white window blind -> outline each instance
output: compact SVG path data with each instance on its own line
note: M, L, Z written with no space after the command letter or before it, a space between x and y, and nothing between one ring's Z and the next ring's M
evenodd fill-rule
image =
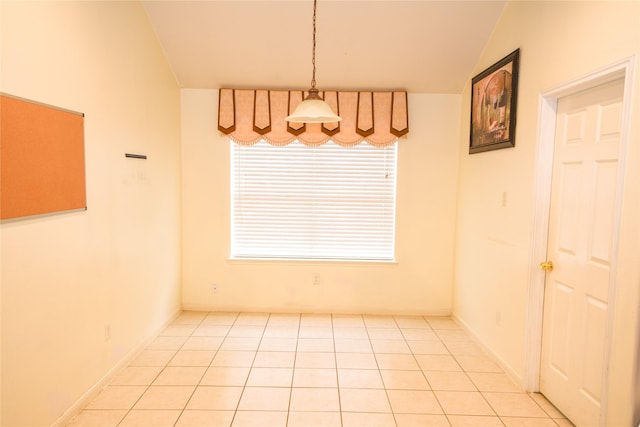
M231 257L239 258L347 259L352 260L393 260L394 254L396 167L397 143L383 148L374 147L364 142L352 147L344 147L328 142L317 147L308 147L297 141L281 148L261 141L251 146L243 146L231 142L231 172L232 216Z

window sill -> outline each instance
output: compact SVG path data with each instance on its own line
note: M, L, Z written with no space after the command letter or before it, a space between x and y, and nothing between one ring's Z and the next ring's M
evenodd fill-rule
M347 264L351 265L358 264L364 264L369 265L373 264L388 265L396 265L399 263L396 259L390 260L343 259L315 259L293 258L250 258L230 257L226 260L231 263L246 264L277 263L288 263L311 264L317 265L318 264Z

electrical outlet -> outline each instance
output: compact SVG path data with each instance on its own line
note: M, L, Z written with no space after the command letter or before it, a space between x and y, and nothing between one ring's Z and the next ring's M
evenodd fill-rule
M218 285L216 284L212 284L211 287L211 291L214 295L215 294L218 292Z
M314 274L313 279L313 285L318 286L316 285L320 285L320 278L319 274Z

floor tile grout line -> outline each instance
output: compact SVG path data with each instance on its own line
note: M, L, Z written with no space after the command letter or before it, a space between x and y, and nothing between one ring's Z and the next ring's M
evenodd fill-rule
M419 368L422 375L427 383L432 394L443 414L446 416L446 413L440 401L437 397L436 392L433 387L426 375L425 371L418 360L414 351L410 349L414 360ZM429 321L422 315L423 320L427 323L430 331L434 332L434 333L438 339L438 342L442 342L442 341L433 328ZM402 336L406 338L404 334L401 329ZM448 422L450 422L448 416L447 418ZM451 354L448 352L449 356Z
M179 414L174 423L174 427L176 426L194 395L206 373L208 368L206 368L203 373L198 382L195 386L192 392L189 397L184 404ZM193 333L201 326L206 318L210 312L206 312L197 326L191 334L190 337L193 337ZM180 349L176 353L167 363L166 368L176 356L179 353ZM213 359L217 353L220 347L216 350L212 359L209 365L212 363ZM187 339L185 343L189 340ZM182 347L184 347L184 343Z
M289 400L287 410L286 421L286 425L289 426L289 419L291 411L291 404L293 392L293 384L295 376L296 363L297 357L297 353L299 341L300 331L302 320L302 315L301 312L298 316L298 325L296 337L296 343L294 353L294 357L292 371L290 387Z
M369 328L365 323L365 328L369 341L378 372L380 376L383 386L383 388L392 417L393 417L394 423L397 427L397 420L396 415L394 411L386 384L384 384L384 380L380 371L380 366L378 360L377 354L379 354L375 350L371 341L371 337L369 332ZM397 323L393 317L392 318L397 327Z
M450 425L453 425L453 422L451 421L451 417L460 416L478 417L482 417L489 418L489 417L497 419L500 424L500 426L505 426L505 424L502 418L502 417L495 415L470 415L452 414L448 414L444 413L445 416Z
M397 427L398 421L394 410L391 404L391 402L386 384L384 384L384 378L383 381L383 385L385 389L385 393L389 402L390 408L395 422ZM395 317L391 317L398 328L403 339L404 343L411 352L412 356L413 354L407 342L406 338ZM425 376L425 380L430 388L430 385ZM378 364L378 359L376 358L376 364ZM381 379L383 374L380 373ZM378 369L380 370L379 365L378 365ZM375 356L375 350L374 352L374 358ZM422 373L423 377L424 375L423 371ZM415 361L415 355L414 358ZM416 362L417 364L417 359Z
M336 375L336 386L338 397L338 408L340 416L340 426L343 427L344 425L342 406L341 395L340 378L339 380L336 343L335 332L334 316L335 315L331 314L331 324L333 347L333 355L335 367Z
M235 317L228 330L220 345L219 349L217 350L216 354L210 363L210 368L215 358L220 351L220 349L231 331L231 330L237 321L240 316L241 312L238 312ZM249 379L250 369L245 380L245 385L238 399L235 410L233 410L233 415L229 425L232 426L236 416L239 407L240 401L244 392L244 388Z
M543 412L548 417L554 420L555 423L555 419L564 419L568 420L553 404L547 400L545 396L540 392L526 392L526 393L536 404ZM556 411L562 415L563 415L561 418L556 418L552 417L552 415L539 403L537 399L534 399L531 395L533 394L539 394L552 406Z
M430 390L435 394L433 387L429 381L425 373L425 370L422 369L422 367L419 362L415 352L409 347L410 350L414 360L419 368L424 378L428 385ZM424 316L420 317L425 321L428 326L430 331L435 333L435 332L428 321ZM401 333L406 342L407 341L406 337L404 333L401 328ZM441 341L438 336L438 342L442 342ZM436 336L437 338L437 333Z
M433 325L425 317L425 319L436 335L441 343L444 345L448 353L459 367L464 374L466 378L470 381L476 390L481 396L483 400L487 403L497 418L498 416L494 408L490 404L485 397L472 380L468 374L468 373L460 363L456 357L452 354L450 349L442 338L433 327ZM447 420L451 423L450 415L454 414L447 414L435 391L434 392L434 396L444 413L447 418ZM500 422L504 425L501 419Z
M230 328L223 338L222 336L222 341L215 352L208 366L203 373L203 374L198 382L194 387L194 389L180 411L180 413L174 424L174 427L179 421L196 391L201 383L208 369L211 365L217 354L220 350L222 344L228 335ZM193 333L198 329L198 327L202 326L205 320L212 312L206 312L202 319L198 325L191 334L190 337L193 337ZM178 353L182 350L183 344L176 352L173 357L169 360L161 372L168 366ZM189 340L187 339L185 343ZM151 387L152 383L149 387Z
M239 311L235 316L232 323L229 325L223 325L229 327L227 331L213 357L209 364L207 370L211 368L216 357L219 353L222 346L224 342L228 336L235 323L240 315ZM229 425L232 425L235 418L236 411L240 401L241 396L240 396L236 405L236 410L234 410L234 414ZM248 374L245 382L248 381ZM214 313L213 311L209 313ZM205 373L206 375L206 370ZM186 409L186 404L185 407Z
M447 350L447 354L451 356L456 362L460 367L465 376L470 382L473 386L476 391L481 393L478 387L469 375L468 371L463 368L460 364L455 356L451 351L450 347L445 343L437 333L428 320L425 317L425 321L429 324L430 329L435 333L438 338L438 342L442 343L446 350ZM435 391L434 394L435 396Z
M269 318L271 317L271 313L269 312L266 320L263 327L263 331L261 335L252 361L249 367L249 371L246 378L236 405L233 416L230 425L232 427L234 423L239 410L240 410L240 403L245 393L249 381L255 360L264 336L264 332L268 323ZM236 327L236 323L241 314L239 313L229 331L230 332L234 325Z
M164 371L169 364L184 345L184 343L176 350L174 350L173 356L168 360L166 362L162 368L154 378L149 384L145 386L145 389L141 395L136 400L126 412L122 419L115 425L118 426L124 421L134 408L140 401L144 395L148 392L153 384ZM173 425L175 425L182 414L182 410L180 414ZM160 332L154 339L158 338L162 332ZM171 324L167 325L167 327L173 325L174 320ZM147 350L146 348L141 351ZM181 315L178 315L177 319ZM203 319L207 316L205 315ZM190 336L194 333L192 332Z

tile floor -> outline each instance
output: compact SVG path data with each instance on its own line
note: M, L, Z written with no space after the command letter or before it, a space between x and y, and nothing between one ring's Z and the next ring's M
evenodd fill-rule
M82 411L67 425L98 427L116 426L237 427L314 427L327 426L354 427L465 426L548 427L573 425L541 395L520 392L498 365L486 357L455 322L447 318L389 316L229 313L184 312L170 325Z

